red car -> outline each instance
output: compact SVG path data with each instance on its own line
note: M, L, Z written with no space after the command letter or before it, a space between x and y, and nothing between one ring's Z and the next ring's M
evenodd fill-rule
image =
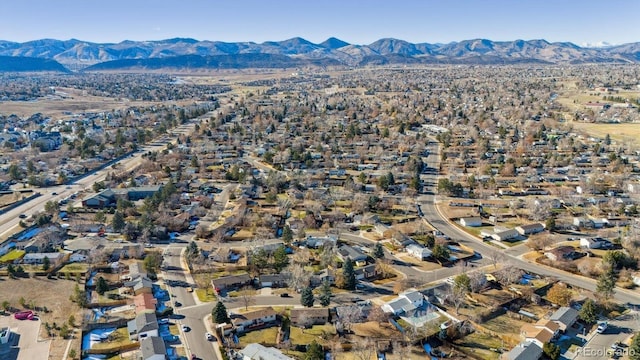
M33 312L29 310L25 311L22 311L14 314L15 319L22 320L32 320L34 316Z

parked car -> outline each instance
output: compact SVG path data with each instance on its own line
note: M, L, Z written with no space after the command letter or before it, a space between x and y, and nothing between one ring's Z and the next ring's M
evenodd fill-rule
M164 341L171 343L177 342L179 341L179 337L175 335L170 334L162 337Z
M608 326L608 323L606 322L600 322L596 330L597 333L601 334L605 332Z
M279 295L281 296L279 297L287 298L291 296L287 293L283 293Z
M186 325L183 324L182 327L182 331L184 332L188 332L192 329Z
M177 301L174 303L175 307L181 307L182 305L183 304L178 301Z
M19 217L21 219L23 219L27 217L27 215L25 214L20 214Z
M208 331L205 335L207 340L210 341L215 341L215 337L210 333Z

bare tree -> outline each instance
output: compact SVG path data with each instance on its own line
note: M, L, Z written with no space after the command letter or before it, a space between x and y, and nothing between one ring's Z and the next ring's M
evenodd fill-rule
M257 293L255 289L249 286L244 286L238 293L240 299L245 308L245 310L248 310L248 307L254 304L255 304L255 297Z
M455 309L457 315L459 315L459 309L461 305L465 302L466 295L468 294L468 290L460 286L451 286L449 290L446 295L446 301L453 305Z
M389 318L389 315L382 310L381 306L377 305L373 305L371 309L367 318L368 321L372 321L376 322L380 324L387 322Z
M395 341L392 343L393 353L397 354L399 359L405 359L409 352L410 347L400 341Z
M300 289L305 287L309 285L309 282L311 277L311 273L305 269L303 264L297 263L292 263L289 267L289 271L291 275L290 286L293 289Z
M505 257L504 253L496 249L491 249L487 254L488 258L490 259L494 269L497 268L497 264L503 262L505 258Z
M355 342L353 350L354 356L355 354L356 359L361 360L371 360L376 353L376 345L374 341L369 338L359 338Z
M469 274L470 284L471 291L475 293L479 292L484 286L486 283L486 276L484 272L482 271L477 271Z

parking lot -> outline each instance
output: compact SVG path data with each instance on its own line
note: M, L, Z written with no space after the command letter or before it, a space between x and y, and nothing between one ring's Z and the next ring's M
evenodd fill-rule
M0 327L9 327L12 333L11 340L8 345L3 345L0 349L0 358L8 360L48 360L49 354L50 340L38 341L38 335L41 323L40 320L18 320L11 316L0 316Z

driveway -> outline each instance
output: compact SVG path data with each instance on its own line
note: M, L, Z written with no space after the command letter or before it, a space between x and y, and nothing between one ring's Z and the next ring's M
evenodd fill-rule
M39 320L18 320L11 316L0 316L0 328L8 326L13 334L10 342L11 346L4 345L0 346L0 358L4 360L47 360L49 356L49 352L50 340L38 341L38 336L41 323Z
M600 358L609 358L607 352L615 342L621 342L625 343L634 333L635 329L640 328L640 313L634 311L609 321L609 327L601 334L595 333L595 325L590 333L586 335L587 343L581 348L577 350L575 359L582 360ZM624 347L623 352L629 348Z

